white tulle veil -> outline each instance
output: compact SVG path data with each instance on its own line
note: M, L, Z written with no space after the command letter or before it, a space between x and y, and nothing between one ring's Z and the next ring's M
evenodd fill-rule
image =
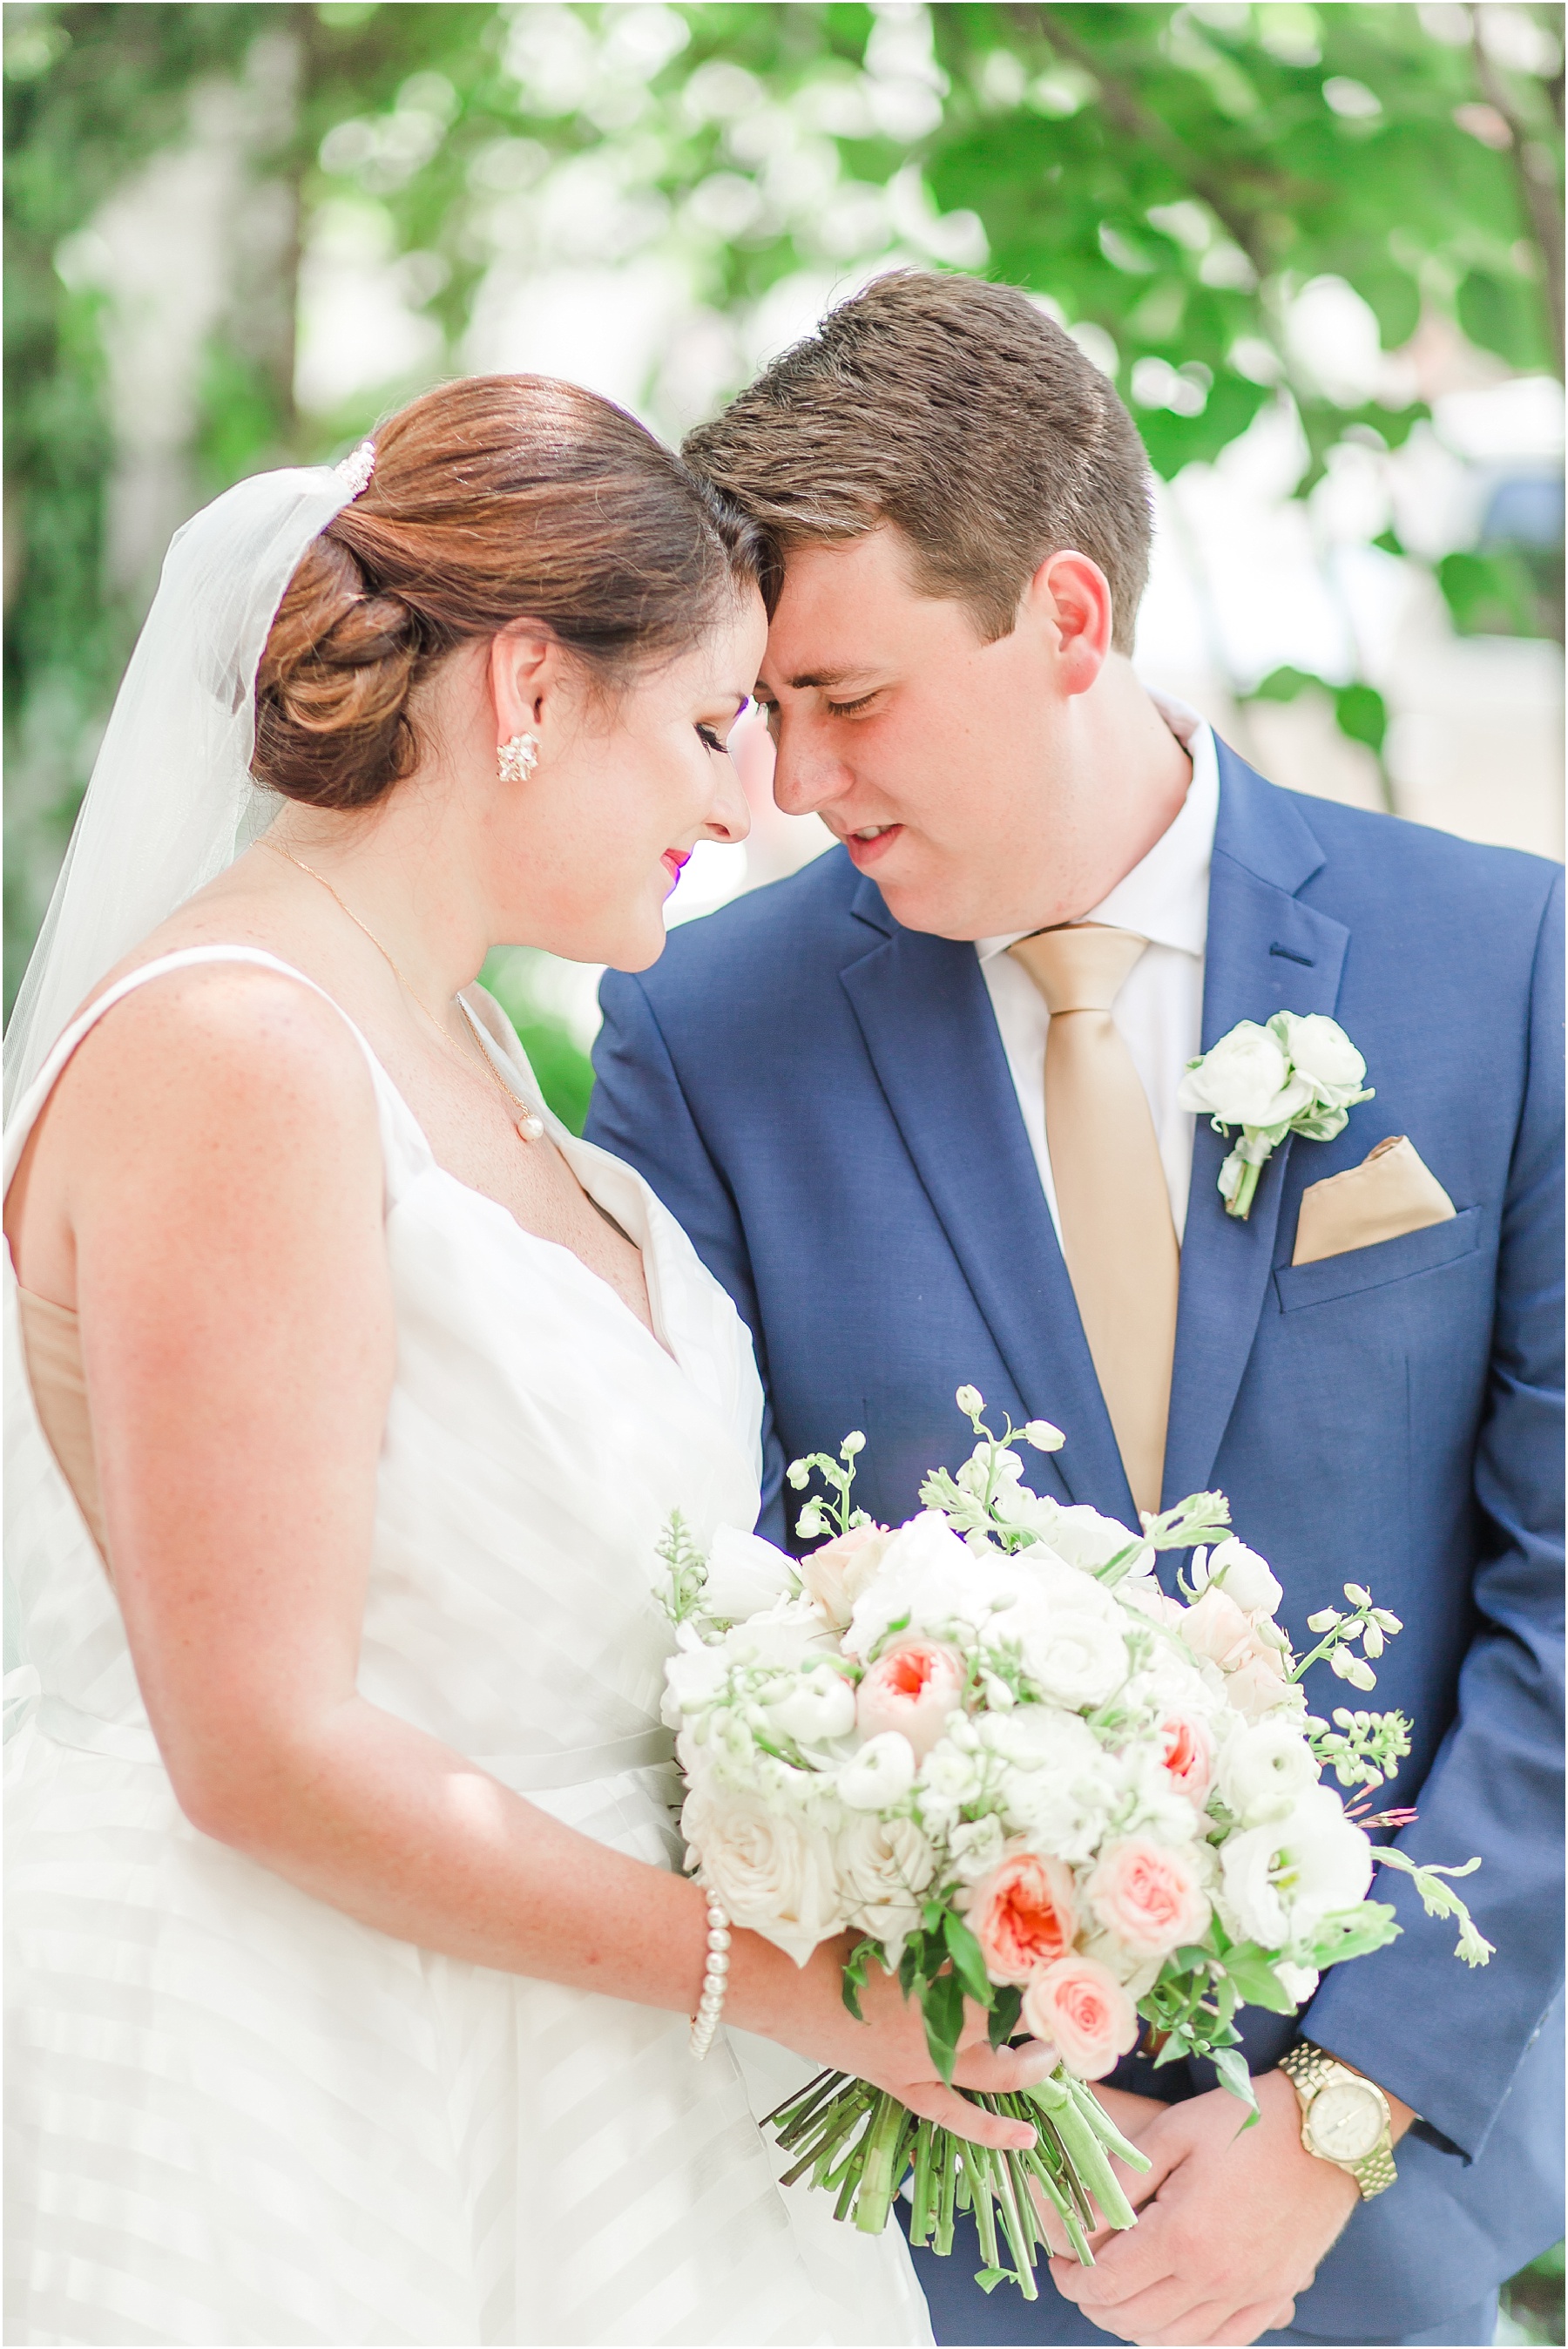
M127 668L58 879L5 1039L7 1107L19 1100L80 1001L118 961L192 894L222 871L270 820L279 802L252 779L254 681L268 632L287 583L308 545L362 485L363 475L351 459L342 467L274 471L241 481L185 523L171 541L155 598Z

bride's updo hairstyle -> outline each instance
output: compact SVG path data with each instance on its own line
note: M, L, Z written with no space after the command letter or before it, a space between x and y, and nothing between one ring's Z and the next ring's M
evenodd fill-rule
M758 573L754 534L631 416L584 388L549 378L513 375L464 378L422 395L376 432L374 476L308 548L281 601L257 671L254 776L285 797L330 811L369 807L413 768L419 751L409 698L431 667L462 643L494 635L519 618L535 622L580 662L588 684L612 691L688 645Z

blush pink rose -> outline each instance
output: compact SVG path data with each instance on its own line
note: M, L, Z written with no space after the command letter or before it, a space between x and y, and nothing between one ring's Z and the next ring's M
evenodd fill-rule
M961 1657L948 1646L917 1638L906 1638L884 1654L867 1671L857 1690L857 1728L865 1741L890 1731L903 1734L922 1760L942 1736L949 1717L961 1702L966 1671Z
M1132 1955L1145 1959L1163 1957L1179 1946L1199 1939L1209 1922L1210 1904L1188 1857L1144 1837L1131 1837L1107 1847L1086 1888L1088 1903L1099 1920Z
M1216 1664L1227 1676L1226 1694L1248 1720L1256 1720L1282 1699L1286 1687L1283 1657L1262 1636L1250 1619L1220 1586L1210 1584L1194 1605L1184 1610L1180 1629L1190 1648Z
M803 1587L826 1620L837 1631L848 1627L856 1601L874 1578L892 1537L886 1528L869 1523L838 1537L800 1558L799 1565Z
M1021 1985L1071 1951L1078 1927L1076 1892L1071 1870L1060 1860L1023 1852L1007 1858L973 1887L965 1920L978 1941L989 1978L995 1982Z
M1212 1746L1207 1725L1194 1716L1179 1713L1169 1715L1161 1724L1162 1764L1173 1785L1201 1811L1207 1800L1212 1779Z
M1021 2017L1030 2033L1053 2044L1068 2071L1083 2080L1103 2077L1135 2044L1140 2023L1131 1998L1105 1966L1087 1956L1068 1955L1033 1976L1024 1993Z

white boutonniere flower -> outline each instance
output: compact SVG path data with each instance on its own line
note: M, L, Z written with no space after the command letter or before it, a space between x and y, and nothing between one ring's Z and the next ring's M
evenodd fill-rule
M1177 1096L1181 1108L1209 1115L1212 1130L1227 1137L1238 1126L1243 1136L1222 1164L1218 1183L1229 1216L1247 1218L1263 1167L1277 1144L1292 1131L1312 1140L1332 1140L1345 1128L1350 1108L1374 1095L1364 1084L1367 1064L1341 1027L1329 1017L1281 1011L1263 1026L1246 1019L1237 1024L1206 1053L1189 1062Z

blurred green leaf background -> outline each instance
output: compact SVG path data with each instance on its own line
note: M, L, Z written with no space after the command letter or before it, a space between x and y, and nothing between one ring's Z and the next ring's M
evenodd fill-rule
M169 533L201 501L260 466L337 455L401 398L446 373L567 358L671 438L716 405L843 290L898 264L982 270L1027 288L1118 381L1171 497L1161 528L1182 546L1189 602L1206 610L1215 591L1181 486L1223 481L1235 452L1289 439L1281 493L1309 530L1316 600L1341 611L1251 657L1205 621L1213 682L1235 737L1271 749L1284 722L1312 724L1371 802L1421 813L1397 774L1398 698L1353 605L1413 579L1454 641L1562 639L1561 427L1522 466L1455 460L1425 488L1442 397L1511 387L1538 400L1563 371L1562 9L1545 5L43 5L6 6L6 1004L14 994ZM592 1008L523 949L490 967L562 1113L582 1121Z

